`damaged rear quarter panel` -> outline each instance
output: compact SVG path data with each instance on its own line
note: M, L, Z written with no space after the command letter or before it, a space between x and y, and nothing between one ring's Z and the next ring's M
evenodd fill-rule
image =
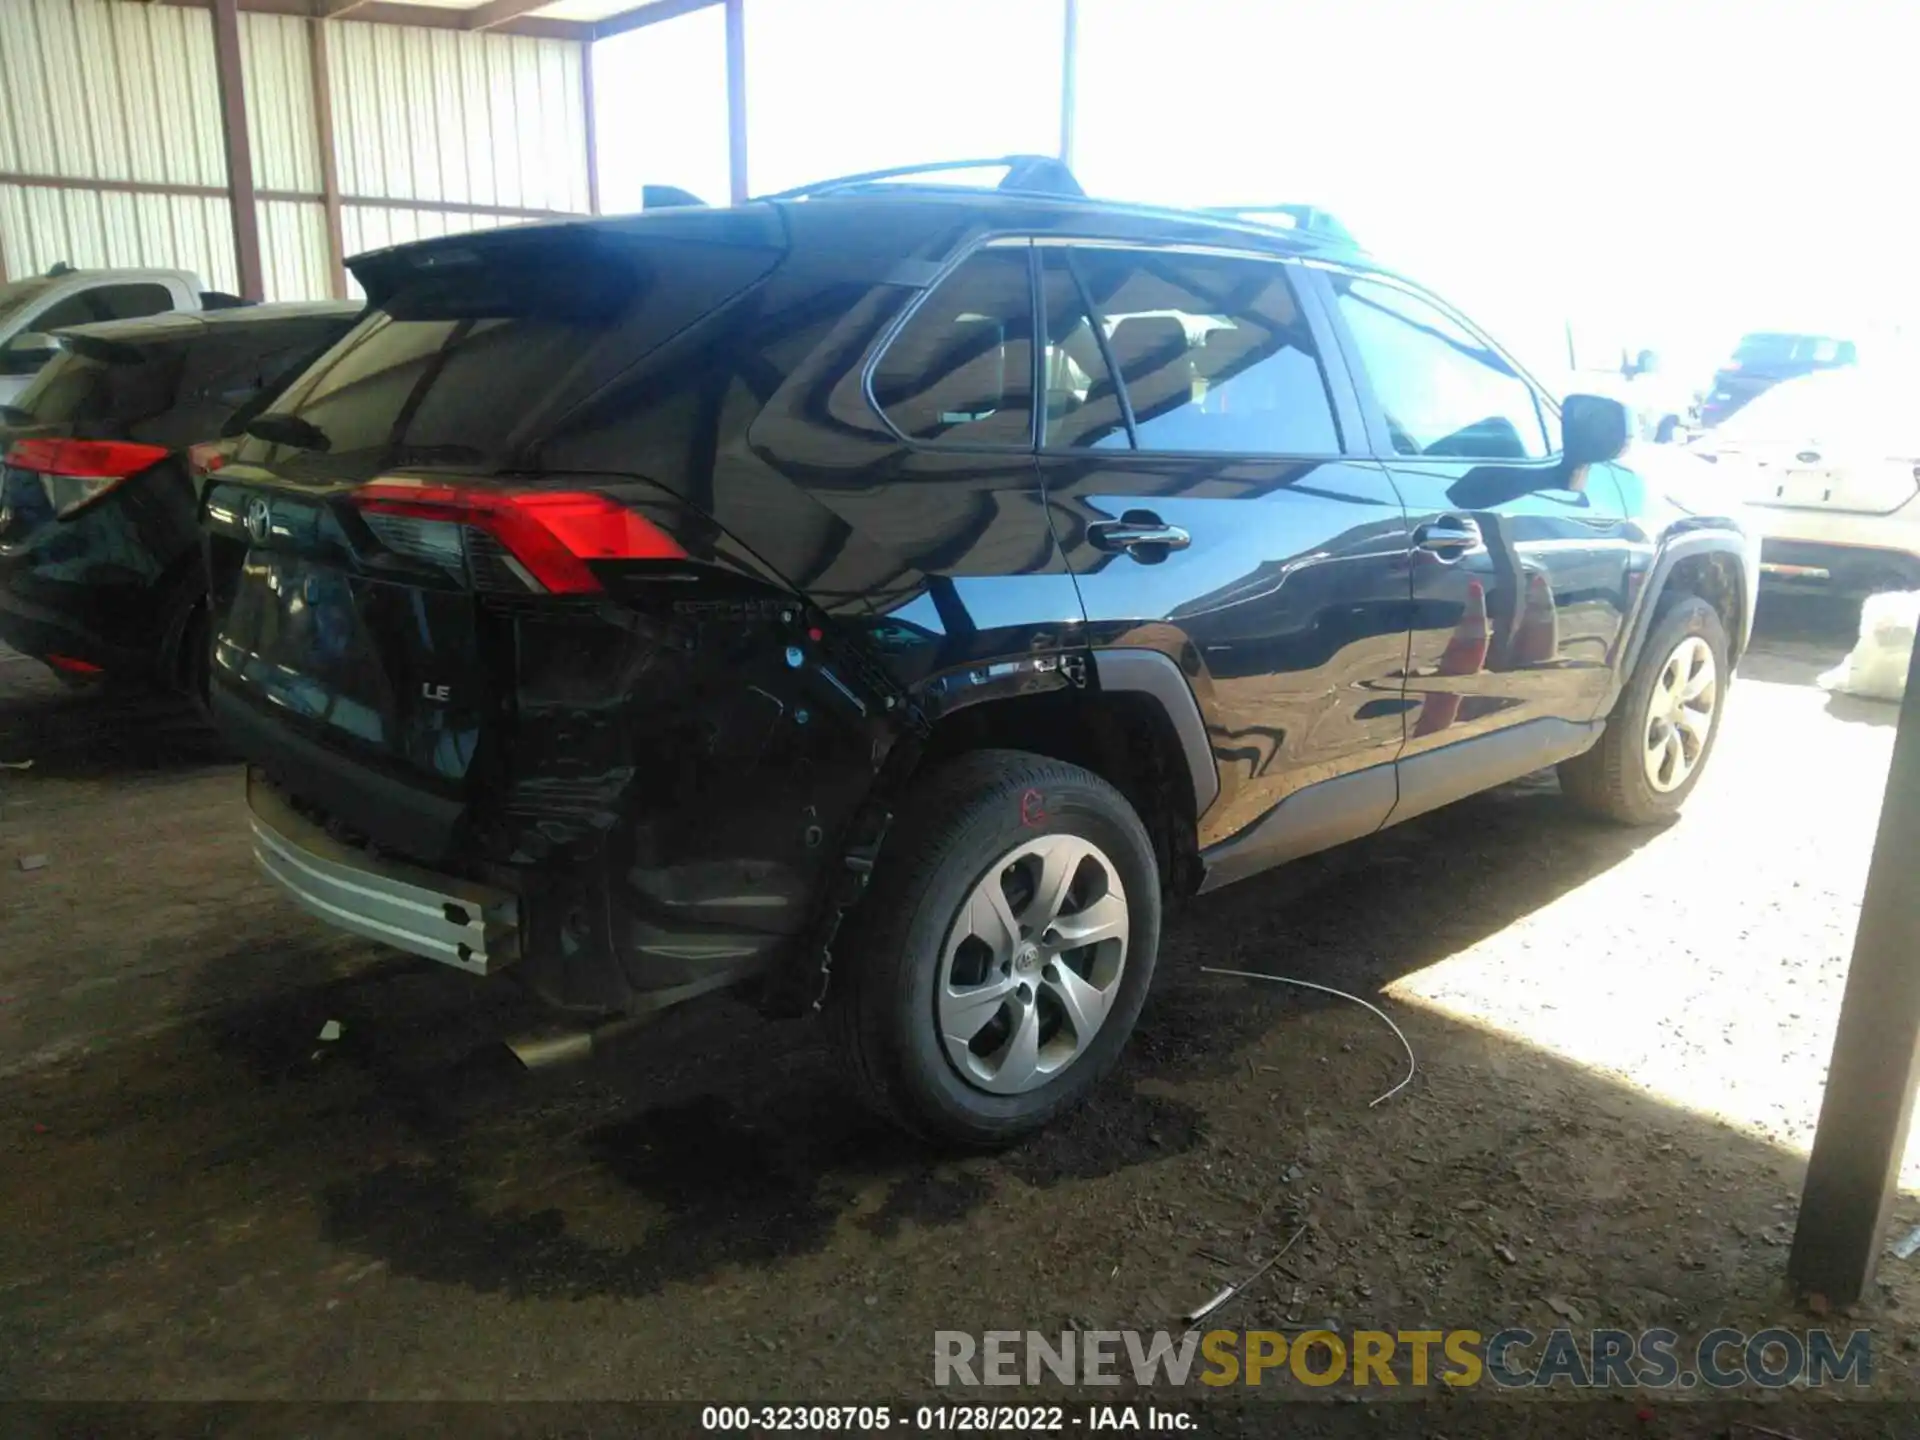
M695 563L612 579L615 598L563 603L488 600L488 612L514 649L516 675L501 774L485 819L492 853L541 879L531 900L533 983L551 999L576 1008L634 1008L733 982L775 961L808 926L823 877L840 859L837 848L901 730L899 693L874 671L839 659L817 614L762 581Z

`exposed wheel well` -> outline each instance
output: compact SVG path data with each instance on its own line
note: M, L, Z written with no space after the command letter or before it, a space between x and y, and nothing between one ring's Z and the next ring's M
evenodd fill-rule
M1728 637L1730 663L1737 663L1740 657L1746 595L1737 561L1726 553L1710 553L1684 557L1676 562L1664 585L1658 600L1655 619L1682 596L1695 596L1708 602L1717 612Z
M1190 893L1199 882L1192 786L1172 724L1158 704L1145 694L1060 691L979 702L938 720L917 765L920 770L958 754L988 748L1019 749L1082 766L1117 787L1140 816L1154 844L1164 886L1171 893Z

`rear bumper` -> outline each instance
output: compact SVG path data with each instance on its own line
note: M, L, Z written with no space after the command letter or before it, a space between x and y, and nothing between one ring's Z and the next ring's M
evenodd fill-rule
M519 959L519 907L517 898L504 890L435 873L374 856L337 840L299 813L250 769L247 790L254 856L262 871L308 912L337 927L476 974L492 974Z
M360 833L375 837L382 846L431 865L446 864L456 852L465 808L461 802L434 795L377 772L299 733L290 723L267 714L233 692L216 674L209 697L213 720L224 738L244 757L261 764L292 793L309 801L323 801L327 813Z

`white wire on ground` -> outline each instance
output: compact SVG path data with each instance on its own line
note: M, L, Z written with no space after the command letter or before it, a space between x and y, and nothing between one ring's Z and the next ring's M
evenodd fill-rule
M1206 973L1294 986L1345 999L1365 1008L1385 1022L1405 1049L1409 1067L1406 1076L1388 1091L1369 1102L1369 1108L1374 1108L1390 1099L1411 1083L1417 1069L1414 1051L1404 1034L1390 1016L1380 1008L1363 998L1328 986L1284 976L1216 967L1201 966L1202 973Z

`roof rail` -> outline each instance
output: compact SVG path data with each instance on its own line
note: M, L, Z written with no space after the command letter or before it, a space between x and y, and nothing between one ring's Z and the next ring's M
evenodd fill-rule
M1243 206L1201 206L1201 213L1239 220L1245 223L1268 226L1321 237L1357 250L1362 248L1347 227L1329 211L1317 206L1287 203Z
M857 189L907 177L932 177L947 173L1006 168L1006 176L990 188L1001 191L1075 197L1085 197L1085 192L1066 164L1057 157L1031 154L1014 154L995 157L935 162L893 167L816 181L759 198L774 200L802 199Z

